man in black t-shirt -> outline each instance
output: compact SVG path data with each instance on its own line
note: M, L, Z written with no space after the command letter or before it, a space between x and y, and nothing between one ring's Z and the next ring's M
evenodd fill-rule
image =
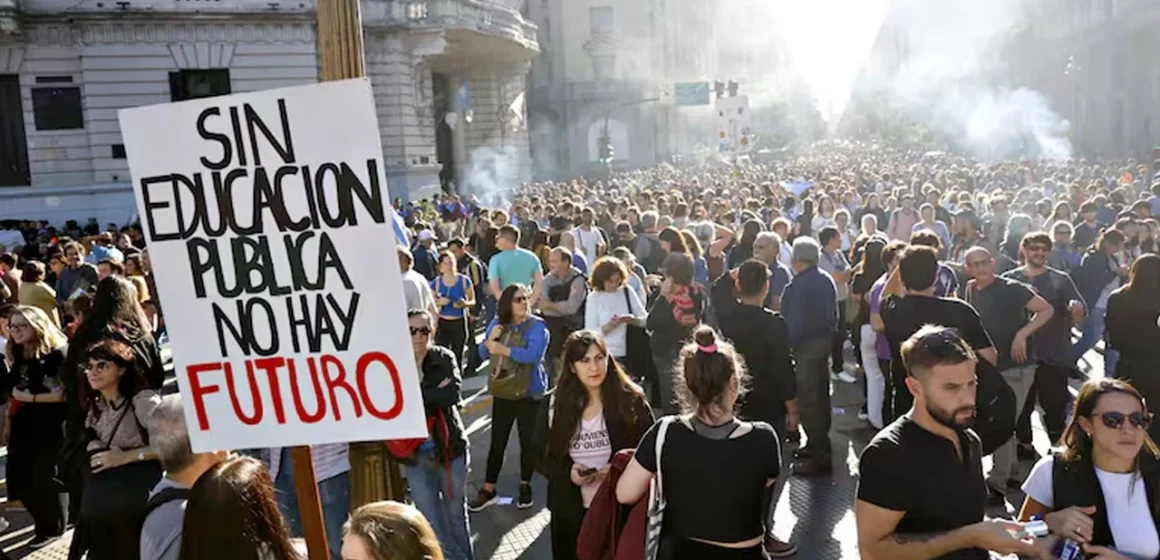
M900 558L919 560L988 560L988 550L1003 554L1015 553L1045 560L1053 558L1047 542L1019 541L1012 535L1022 527L1015 522L983 521L987 489L983 476L981 439L970 427L975 413L976 381L976 354L954 328L927 325L901 344L901 357L909 374L904 383L914 397L914 408L878 433L860 457L860 479L857 491L856 518L859 551L863 560L892 560Z
M886 389L887 415L883 420L889 422L906 412L914 401L906 386L906 370L902 363L900 352L902 344L924 325L939 324L958 329L960 335L977 354L994 364L996 357L994 346L975 310L963 301L953 298L934 297L935 281L938 271L938 255L932 247L914 246L904 252L897 267L883 290L881 312L887 338L891 351L891 374Z

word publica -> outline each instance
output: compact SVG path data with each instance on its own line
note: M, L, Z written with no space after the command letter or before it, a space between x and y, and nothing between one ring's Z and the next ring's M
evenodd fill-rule
M196 124L198 135L209 144L219 145L221 156L215 159L202 155L198 162L209 171L189 174L171 173L145 177L140 180L147 230L151 241L185 240L200 231L209 236L219 236L229 231L238 235L255 235L264 232L263 214L272 215L279 231L303 231L323 227L337 228L358 225L359 219L355 199L374 223L382 225L386 221L379 162L374 158L365 159L365 177L351 163L323 161L300 166L284 98L278 99L277 117L281 134L276 134L250 103L228 108L229 122L223 122L222 107L208 107L199 114ZM262 161L259 143L270 146L281 161L280 165ZM248 199L248 204L235 205L238 196Z
M302 424L315 424L329 417L337 422L343 419L344 410L352 410L355 418L360 418L367 414L380 420L393 420L403 411L404 399L397 366L389 356L379 351L370 351L358 357L351 372L343 361L331 354L311 355L301 359L281 357L270 357L245 360L242 365L243 372L236 371L235 364L228 361L193 364L187 367L188 390L201 432L210 430L210 405L217 412L222 405L211 400L221 399L223 390L236 419L243 424L251 426L260 424L271 416L278 425L287 424L290 413ZM369 382L369 377L385 375L388 379L391 395L371 395L371 387L383 387L382 382ZM299 382L302 375L308 376L310 390L304 392ZM286 410L289 403L293 410Z

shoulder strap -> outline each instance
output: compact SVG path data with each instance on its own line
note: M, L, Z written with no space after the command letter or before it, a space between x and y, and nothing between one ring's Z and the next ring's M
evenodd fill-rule
M656 477L656 496L659 501L664 502L662 467L662 457L663 449L669 427L677 417L670 416L663 419L659 427L655 445Z
M153 511L169 502L180 500L186 501L190 498L192 491L187 488L170 487L162 490L148 499L145 509L140 519L140 523L142 527ZM140 533L140 526L137 531Z
M112 441L115 437L118 430L127 413L132 409L132 403L131 399L127 399L126 406L121 412L116 423L108 436L103 443L103 449L109 449Z
M630 315L633 314L633 307L631 303L631 298L629 292L630 287L626 285L621 289L624 296L626 302L626 306Z

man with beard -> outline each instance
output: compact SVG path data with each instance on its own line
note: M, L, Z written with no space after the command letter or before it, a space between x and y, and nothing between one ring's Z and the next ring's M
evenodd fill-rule
M1076 369L1076 363L1070 354L1072 325L1083 325L1085 314L1085 304L1074 283L1067 274L1048 265L1048 256L1053 246L1051 237L1043 232L1032 232L1020 240L1025 265L1008 272L1002 276L1028 285L1054 308L1055 314L1033 337L1038 360L1030 392L1019 418L1017 433L1020 443L1019 458L1037 458L1031 445L1031 428L1030 417L1037 400L1044 412L1043 421L1051 442L1059 441L1065 425L1067 408L1071 397L1068 387L1068 379Z
M936 251L932 247L912 246L905 251L882 292L880 312L891 351L891 367L890 378L886 384L886 414L884 421L889 422L899 417L911 407L913 400L906 384L907 374L900 354L902 344L925 324L940 324L955 328L977 354L993 364L997 361L997 352L975 309L959 299L936 297L935 284L939 263Z
M995 274L996 261L986 248L976 247L967 251L964 262L966 271L973 277L966 288L966 300L978 313L997 350L997 367L1004 380L1014 391L1016 411L1020 411L1027 399L1034 378L1038 352L1034 336L1054 316L1054 308L1027 285ZM1005 491L1019 488L1016 442L1013 437L996 450L993 457L993 467L988 476L988 482L992 490L989 505L1003 506Z
M1047 542L1023 541L1012 535L1023 527L1017 523L983 520L987 490L983 476L981 439L970 427L975 413L977 355L954 328L926 325L902 343L900 352L907 374L905 385L915 400L911 410L878 433L862 453L855 514L859 549L863 560L988 560L988 551L1048 560L1054 558Z

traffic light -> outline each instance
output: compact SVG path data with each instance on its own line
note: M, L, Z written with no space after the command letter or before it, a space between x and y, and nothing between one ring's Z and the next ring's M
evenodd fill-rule
M738 93L739 86L738 82L734 80L730 80L728 83L728 87L729 97L736 97Z
M614 157L614 148L612 144L610 136L602 136L599 141L599 159L601 163L606 164L611 163Z

